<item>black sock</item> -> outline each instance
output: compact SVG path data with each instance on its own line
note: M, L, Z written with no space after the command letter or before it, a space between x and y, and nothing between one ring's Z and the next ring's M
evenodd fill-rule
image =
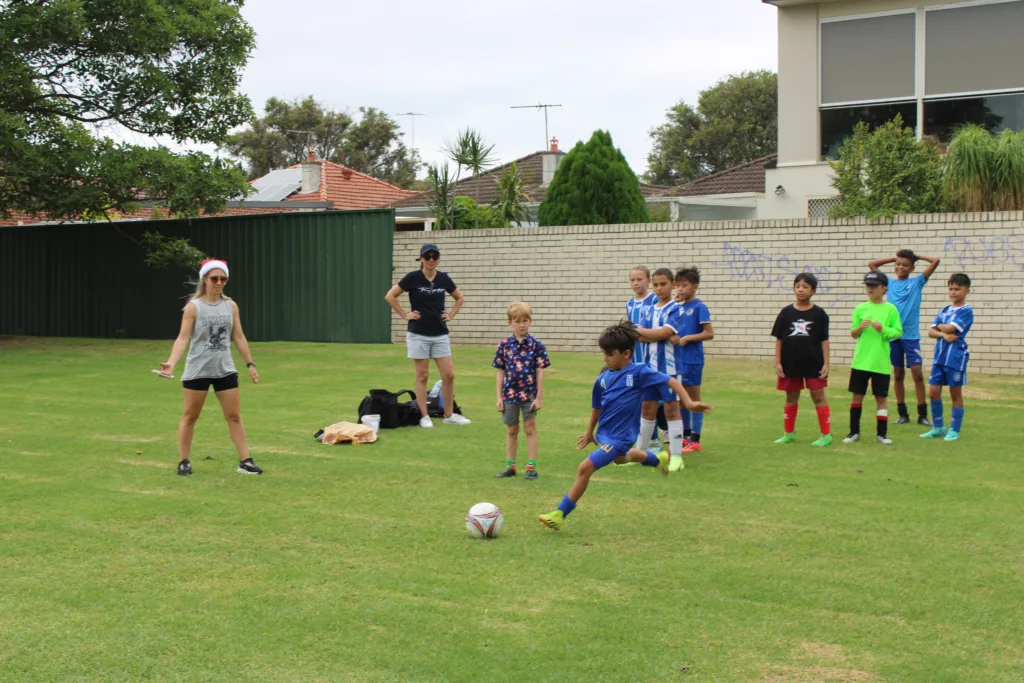
M877 415L877 432L878 436L885 438L887 435L888 418L887 415Z
M908 409L906 403L897 403L898 411L898 415L901 417L909 417Z
M692 433L691 429L687 428L683 430L683 438L686 440L691 440L690 438L692 434Z
M850 411L850 434L860 434L860 423L862 411L862 404L851 404Z
M699 443L700 441L700 433L691 432L689 440L695 443Z
M919 403L917 407L919 419L926 419L928 415L928 408L927 404L923 403Z

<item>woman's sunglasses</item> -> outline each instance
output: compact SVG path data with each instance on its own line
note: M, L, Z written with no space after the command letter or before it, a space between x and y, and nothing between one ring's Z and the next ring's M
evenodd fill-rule
M430 261L439 260L440 255L438 253L430 252L423 255L422 259Z
M209 276L209 280L214 283L226 283L228 279L227 277L217 276Z

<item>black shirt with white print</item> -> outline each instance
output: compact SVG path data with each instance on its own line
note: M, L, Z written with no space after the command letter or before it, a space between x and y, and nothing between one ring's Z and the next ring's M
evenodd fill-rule
M809 310L801 311L790 305L780 311L772 329L772 336L782 341L782 365L785 376L797 378L818 377L825 363L821 343L829 339L829 316L823 309L813 304Z
M457 287L448 274L437 270L433 281L428 280L421 269L407 273L398 284L401 289L408 292L411 309L420 313L420 319L408 321L408 332L430 337L447 335L449 331L445 322L441 317L445 309L445 294L454 292Z

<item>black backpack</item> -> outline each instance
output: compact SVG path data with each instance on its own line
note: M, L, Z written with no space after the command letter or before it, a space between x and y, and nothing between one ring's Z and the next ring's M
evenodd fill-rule
M368 396L364 397L359 405L358 414L360 423L364 415L374 414L380 416L380 429L392 429L403 426L413 426L418 425L420 418L419 410L415 400L415 393L411 390L403 390L397 393L381 389L373 389ZM400 398L407 393L411 397L412 401L400 402Z

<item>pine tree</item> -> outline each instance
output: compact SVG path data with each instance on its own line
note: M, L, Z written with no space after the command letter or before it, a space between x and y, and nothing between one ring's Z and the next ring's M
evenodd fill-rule
M539 225L544 226L639 223L648 221L647 207L636 176L629 166L623 154L614 145L609 133L597 129L587 143L580 142L563 158L539 208Z

